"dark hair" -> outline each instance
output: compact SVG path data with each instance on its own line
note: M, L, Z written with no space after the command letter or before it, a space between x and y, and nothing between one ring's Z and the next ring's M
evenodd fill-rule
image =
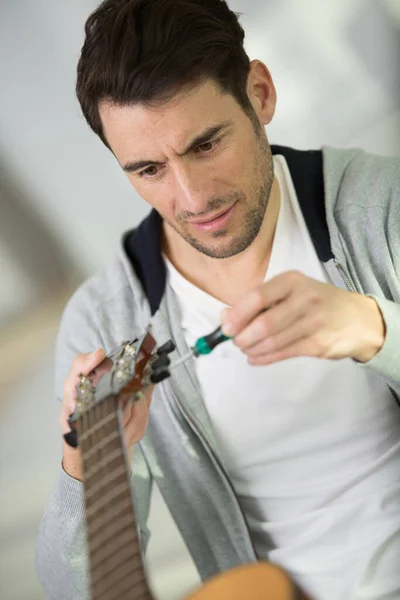
M78 65L76 92L84 115L89 125L107 146L99 113L99 101L108 100L118 105L141 103L151 105L167 101L184 86L208 79L214 80L223 91L231 94L253 121L256 117L247 94L247 82L250 66L249 58L243 48L244 32L238 21L238 15L231 11L224 0L104 0L88 18L85 27L85 39Z

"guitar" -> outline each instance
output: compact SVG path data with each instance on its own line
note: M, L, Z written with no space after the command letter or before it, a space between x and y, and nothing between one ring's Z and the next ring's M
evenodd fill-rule
M122 415L126 403L138 400L146 388L169 376L166 366L170 362L167 356L175 347L171 340L156 350L156 341L147 331L141 338L121 345L111 356L114 362L113 369L102 378L95 388L90 377L81 375L77 387L77 408L69 420L71 432L65 435L66 441L73 446L79 445L81 451L85 500L91 600L155 600L148 584L140 547L140 542L129 480L129 467L124 449ZM305 596L280 568L264 562L241 566L212 578L184 600L306 600Z

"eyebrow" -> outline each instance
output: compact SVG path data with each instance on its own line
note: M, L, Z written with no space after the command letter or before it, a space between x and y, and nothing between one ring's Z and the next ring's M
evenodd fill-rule
M222 133L228 128L232 127L233 123L230 119L220 124L208 128L191 141L183 151L183 152L176 154L181 157L189 153L198 146L203 144ZM123 170L126 172L132 173L148 166L158 165L163 164L159 161L145 160L140 160L138 161L128 162L123 166Z

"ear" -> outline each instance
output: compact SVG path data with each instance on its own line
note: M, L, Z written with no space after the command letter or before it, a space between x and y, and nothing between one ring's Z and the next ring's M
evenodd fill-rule
M276 90L272 78L268 69L265 64L258 60L253 60L250 64L250 71L248 77L247 88L247 92L254 109L262 124L266 125L270 123L274 115L276 103Z

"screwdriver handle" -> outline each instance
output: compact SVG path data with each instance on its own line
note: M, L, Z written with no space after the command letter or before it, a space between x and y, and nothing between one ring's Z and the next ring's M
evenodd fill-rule
M214 348L221 343L228 340L232 338L223 334L221 327L218 327L217 329L208 335L198 339L195 344L193 350L196 355L203 355L211 353Z

